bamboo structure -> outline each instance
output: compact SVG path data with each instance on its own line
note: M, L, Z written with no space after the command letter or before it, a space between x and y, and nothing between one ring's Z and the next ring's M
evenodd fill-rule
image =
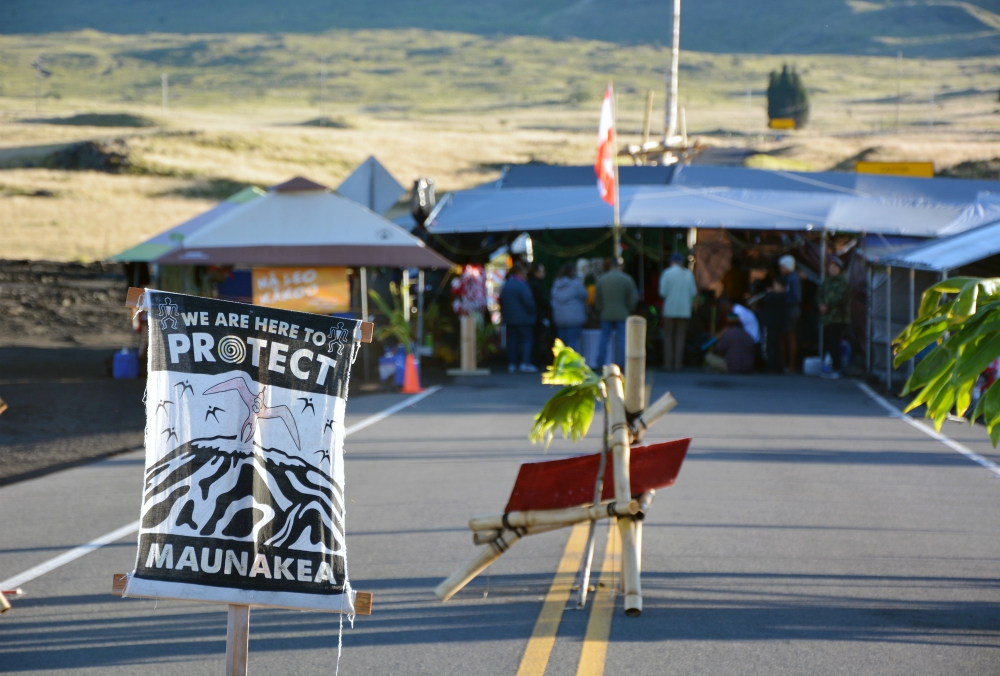
M621 375L617 366L613 364L605 367L605 375L611 426L611 449L614 473L615 502L631 501L630 468L630 432L627 421ZM636 533L636 522L634 518L625 517L617 519L622 545L622 577L624 590L626 615L637 616L642 613L642 601Z
M488 544L494 541L503 534L504 530L494 529L487 529L489 530L473 531L473 544L480 545ZM564 527L563 525L552 525L548 526L537 526L523 529L525 535L532 535L552 531Z
M451 576L441 583L435 589L435 594L443 601L447 601L506 551L523 536L521 531L510 530L505 532L499 537L484 547L477 556L454 572Z
M646 320L639 316L629 316L626 323L624 403L626 413L629 418L637 416L641 413L644 407L645 384L646 340Z
M471 531L504 530L552 526L559 527L570 526L580 522L597 520L614 516L634 516L639 513L639 501L629 499L623 502L607 501L595 505L549 510L533 510L495 515L474 517L468 522Z
M676 400L672 397L671 392L667 392L656 401L651 404L642 413L633 423L630 430L632 443L639 443L643 438L646 430L664 415L673 409L677 404Z

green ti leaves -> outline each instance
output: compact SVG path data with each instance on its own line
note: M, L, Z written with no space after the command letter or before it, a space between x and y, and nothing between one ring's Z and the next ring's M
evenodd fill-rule
M930 345L937 345L916 367L905 385L903 394L918 391L906 412L926 403L926 417L932 418L938 431L952 410L963 416L970 407L972 389L981 374L1000 354L1000 279L985 279L958 277L938 282L923 293L919 317L902 331L893 342L895 349L894 365L898 367ZM969 417L972 423L982 415L994 447L1000 440L1000 389L997 381L983 395Z
M544 442L546 450L554 438L557 429L565 437L575 442L586 436L593 420L596 400L604 398L605 394L603 381L587 364L581 355L557 339L553 348L554 361L542 375L542 384L563 385L535 417L529 437L533 443Z
M370 290L369 295L379 309L382 314L386 316L388 323L377 328L375 332L375 338L381 342L388 338L394 338L403 345L408 354L412 352L412 342L409 318L403 310L396 284L393 281L390 285L390 291L393 303L391 308L376 290Z

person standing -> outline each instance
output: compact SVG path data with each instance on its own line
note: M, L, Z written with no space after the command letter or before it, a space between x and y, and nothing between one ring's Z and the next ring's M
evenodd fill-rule
M580 353L581 347L581 339L583 327L587 320L587 313L586 304L588 297L587 289L576 274L576 266L572 263L567 263L561 267L551 291L551 304L553 321L556 327L558 338L567 346Z
M688 326L691 317L694 298L697 294L697 289L692 272L684 265L685 259L682 254L676 253L671 256L670 267L663 272L659 281L659 293L664 302L662 307L664 342L664 351L663 368L668 371L679 370L682 366Z
M828 264L826 277L820 285L817 294L817 300L821 317L824 350L832 356L833 372L822 376L832 378L840 378L845 365L842 363L840 343L849 322L849 281L846 275L841 274L843 264L839 258L833 257Z
M510 374L518 371L532 373L538 369L530 363L534 328L537 316L535 302L530 288L525 278L525 269L519 262L512 266L500 294L500 302L503 319L507 329L507 350Z
M596 285L594 306L601 323L601 332L599 354L597 368L603 367L609 339L612 332L616 334L613 362L624 366L625 338L626 320L638 303L638 292L634 280L622 270L623 262L622 258L615 258L612 264L611 270L601 276Z
M551 308L548 295L545 291L544 285L546 274L545 265L539 263L532 267L528 282L536 308L536 320L534 330L534 337L533 350L541 352L551 347L551 338L549 334L551 323ZM532 353L528 361L536 365L541 365L545 355Z
M779 267L783 285L785 289L786 307L786 318L785 325L782 335L782 348L786 373L795 373L798 369L798 342L799 322L801 315L801 304L802 296L800 275L795 271L796 263L795 258L790 255L784 255L779 260Z
M772 373L781 373L783 369L781 355L781 337L786 323L787 305L784 286L781 279L773 279L767 291L758 301L757 306L760 322L763 326L765 350L768 371Z

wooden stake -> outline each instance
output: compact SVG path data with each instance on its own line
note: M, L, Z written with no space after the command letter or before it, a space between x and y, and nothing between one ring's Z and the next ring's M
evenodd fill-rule
M630 431L627 423L621 375L617 366L613 364L605 367L604 373L609 405L611 428L611 449L614 472L615 502L631 502L630 467ZM637 616L642 612L641 582L640 581L635 518L618 518L618 524L622 545L622 570L626 615Z
M569 526L583 521L603 519L612 516L633 516L639 513L639 501L629 499L622 503L615 501L608 501L595 505L549 510L533 510L503 514L474 517L469 521L470 530L475 531L533 528L551 526Z
M0 591L0 614L4 613L11 609L11 607L4 594Z
M640 413L644 409L645 385L646 339L646 320L639 316L629 316L626 325L624 403L626 413L630 416L634 416Z
M226 661L226 676L247 676L249 624L250 605L229 604L228 609Z

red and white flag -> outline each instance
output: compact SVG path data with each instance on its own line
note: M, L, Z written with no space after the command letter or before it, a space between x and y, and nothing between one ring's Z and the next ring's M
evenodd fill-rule
M599 126L597 159L595 165L595 171L599 193L602 199L610 205L614 206L616 200L614 164L616 156L616 146L613 107L613 92L610 82L605 93L602 106Z

